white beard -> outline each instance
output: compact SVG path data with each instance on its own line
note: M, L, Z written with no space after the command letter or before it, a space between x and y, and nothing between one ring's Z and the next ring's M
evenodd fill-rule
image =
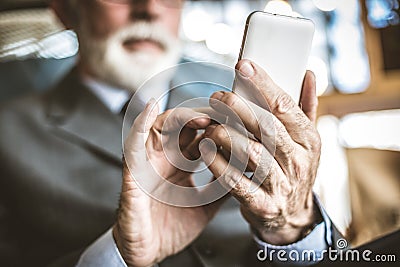
M116 32L104 40L95 40L88 31L84 22L81 26L79 35L80 43L80 55L92 74L102 81L119 88L129 90L134 93L146 80L168 68L177 64L180 57L180 43L178 39L172 36L162 27L153 23L143 22L137 22L127 26ZM160 43L164 50L162 54L156 55L145 51L129 52L123 47L123 43L131 39L149 39Z

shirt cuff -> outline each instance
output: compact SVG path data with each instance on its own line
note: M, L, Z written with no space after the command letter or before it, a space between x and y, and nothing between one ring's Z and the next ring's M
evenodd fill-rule
M314 201L321 213L323 221L316 226L308 235L301 240L295 243L283 246L278 246L267 243L263 241L255 235L252 236L260 249L257 254L258 260L262 261L273 262L277 264L304 266L313 264L322 260L328 248L332 246L332 224L327 214L323 208L318 198L314 194Z
M112 234L112 228L100 237L85 250L81 256L76 266L77 267L127 267L117 247Z

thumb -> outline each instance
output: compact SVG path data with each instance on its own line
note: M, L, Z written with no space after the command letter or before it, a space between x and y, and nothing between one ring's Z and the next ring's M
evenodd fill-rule
M158 112L158 105L153 97L146 105L144 109L136 118L132 126L128 137L125 142L124 147L124 155L126 159L130 155L128 154L138 152L145 151L146 147L145 146L151 128L154 124L157 118Z
M147 160L146 146L146 142L148 138L150 130L156 120L158 113L158 106L155 100L151 99L147 104L143 111L137 117L134 122L127 139L126 139L123 150L123 162L124 166L123 171L123 190L128 191L136 187L131 176L131 172L136 172ZM128 187L124 189L124 185Z
M315 123L317 114L318 100L316 93L316 79L314 73L311 71L307 71L304 79L300 101L300 106L308 118L314 123Z

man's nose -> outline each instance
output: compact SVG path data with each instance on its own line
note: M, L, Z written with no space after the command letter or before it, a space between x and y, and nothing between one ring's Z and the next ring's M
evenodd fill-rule
M159 15L160 10L160 6L159 0L132 0L131 3L132 8L131 15L134 20L140 20L151 21L156 20Z

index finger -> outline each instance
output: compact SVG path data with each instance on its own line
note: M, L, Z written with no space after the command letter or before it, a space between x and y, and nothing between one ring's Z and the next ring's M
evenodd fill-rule
M158 116L156 121L154 124L155 129L161 132L171 132L180 131L184 126L188 126L189 128L196 129L205 129L210 123L210 117L206 114L199 112L189 108L177 108L171 109L166 111Z
M274 82L268 74L258 65L248 60L240 60L236 66L236 68L240 74L240 79L248 79L250 86L254 86L256 91L260 94L264 101L259 101L262 107L270 111L280 120L287 130L287 131L294 141L300 144L304 144L308 140L313 140L313 136L308 136L309 133L305 134L305 130L312 129L313 133L315 130L311 121L292 98L292 97L277 85Z

